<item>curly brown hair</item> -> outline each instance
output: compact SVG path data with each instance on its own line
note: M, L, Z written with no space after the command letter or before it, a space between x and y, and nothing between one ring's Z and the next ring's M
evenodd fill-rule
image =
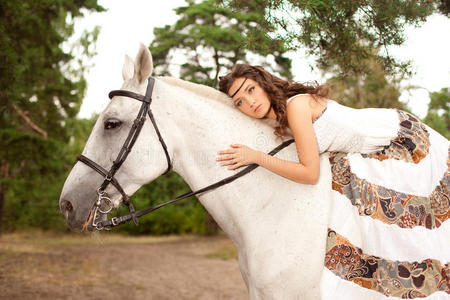
M261 66L253 66L246 64L236 64L230 73L220 78L219 85L219 90L227 94L231 86L236 79L242 77L251 79L255 81L264 89L267 94L273 109L275 113L278 124L275 128L275 134L281 138L285 133L288 123L286 111L287 99L298 94L302 94L306 93L314 96L327 97L330 90L328 86L324 85L320 85L316 82L304 84L288 80L284 80L268 72Z

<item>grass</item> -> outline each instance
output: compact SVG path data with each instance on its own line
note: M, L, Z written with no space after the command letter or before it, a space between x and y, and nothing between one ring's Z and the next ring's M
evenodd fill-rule
M100 245L133 245L172 242L181 240L188 241L199 237L191 235L152 236L131 236L110 232L102 233L98 232L90 233L57 233L39 230L29 230L5 234L0 237L0 259L4 258L12 254L28 254L43 255L49 252L49 248L56 246ZM238 251L230 240L217 245L214 251L206 254L205 257L214 259L229 260L238 258Z
M48 249L55 246L101 245L133 245L171 242L180 241L188 241L199 237L192 235L149 236L131 236L111 232L75 233L70 232L66 233L57 233L49 231L37 230L28 230L19 232L9 233L0 236L0 259L14 253L29 254L44 254L48 253ZM215 250L205 255L208 258L226 260L238 258L238 253L236 247L229 241L218 244Z
M84 233L57 233L39 230L29 230L20 232L8 233L0 236L0 249L5 250L5 244L7 248L15 243L21 243L26 241L28 245L37 248L34 246L61 246L84 245L110 245L133 244L140 244L159 243L193 239L196 236L184 235L156 236L131 236L110 232L100 233L102 232Z
M230 243L228 244L229 243L221 245L215 250L216 251L206 254L207 259L208 258L212 258L226 260L233 259L237 259L238 257L238 252L234 245Z

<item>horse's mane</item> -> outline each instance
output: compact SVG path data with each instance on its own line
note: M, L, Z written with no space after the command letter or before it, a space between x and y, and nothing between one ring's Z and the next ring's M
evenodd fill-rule
M176 78L166 76L156 77L165 83L173 85L189 91L195 94L205 98L210 99L217 101L223 105L230 107L232 112L235 112L237 116L241 117L242 120L247 120L247 122L254 121L253 119L247 117L243 114L239 113L235 108L234 110L232 102L229 97L229 96L211 87L199 84L194 83ZM269 119L262 119L257 122L264 123L272 128L276 125L276 121ZM290 136L290 129L287 130L287 135ZM257 124L256 122L253 124Z
M164 76L162 77L158 77L160 80L169 84L175 85L182 88L192 92L203 97L219 101L226 105L231 106L232 102L230 100L229 96L211 87L199 84L194 83L176 78L172 77Z

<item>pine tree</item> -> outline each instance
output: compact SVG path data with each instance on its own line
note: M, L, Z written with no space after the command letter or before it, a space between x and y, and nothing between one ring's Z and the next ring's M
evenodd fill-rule
M237 62L245 62L255 64L260 64L286 78L292 78L290 59L284 56L287 50L281 40L273 38L266 33L264 22L264 11L260 8L262 0L252 1L253 12L242 13L234 12L228 8L216 5L215 0L209 0L196 4L195 1L189 0L187 6L180 7L175 10L180 19L173 25L167 25L163 27L154 29L155 37L150 47L158 75L173 75L172 69L179 57L183 57L183 61L180 65L180 78L194 82L216 87L219 75L227 73Z
M86 86L81 69L72 66L73 57L62 50L61 46L73 33L74 19L83 15L82 10L102 11L96 0L80 0L75 3L69 0L53 1L14 1L9 0L0 2L0 60L0 209L0 233L5 202L12 211L17 208L22 211L39 202L52 200L57 211L57 199L48 199L50 190L54 191L56 177L63 172L63 147L69 137L67 121L74 118L79 109ZM86 32L80 41L80 46L89 55L88 47L95 41L98 30L90 33ZM12 215L7 212L13 221L17 221L17 215ZM42 194L36 192L40 187Z
M292 49L304 49L310 55L317 58L317 66L322 69L337 67L341 73L363 73L370 72L371 61L377 60L388 74L409 74L409 62L395 59L389 54L388 47L394 45L402 45L405 40L404 30L407 25L418 26L424 22L428 16L437 11L448 16L448 0L380 0L366 1L342 0L338 1L332 0L267 0L261 2L261 8L265 13L266 26L268 31L276 30L275 35L284 41L287 46ZM223 5L235 9L237 13L253 12L253 0L220 0ZM374 53L372 49L381 50Z

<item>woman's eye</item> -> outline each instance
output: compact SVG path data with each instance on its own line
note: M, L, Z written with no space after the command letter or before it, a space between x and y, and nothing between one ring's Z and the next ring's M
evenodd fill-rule
M235 104L236 106L240 106L242 104L242 100L238 100Z
M249 93L253 92L254 88L255 87L251 87L250 89L249 87Z
M111 129L118 128L123 123L120 120L116 119L107 119L104 123L104 129L108 130Z

